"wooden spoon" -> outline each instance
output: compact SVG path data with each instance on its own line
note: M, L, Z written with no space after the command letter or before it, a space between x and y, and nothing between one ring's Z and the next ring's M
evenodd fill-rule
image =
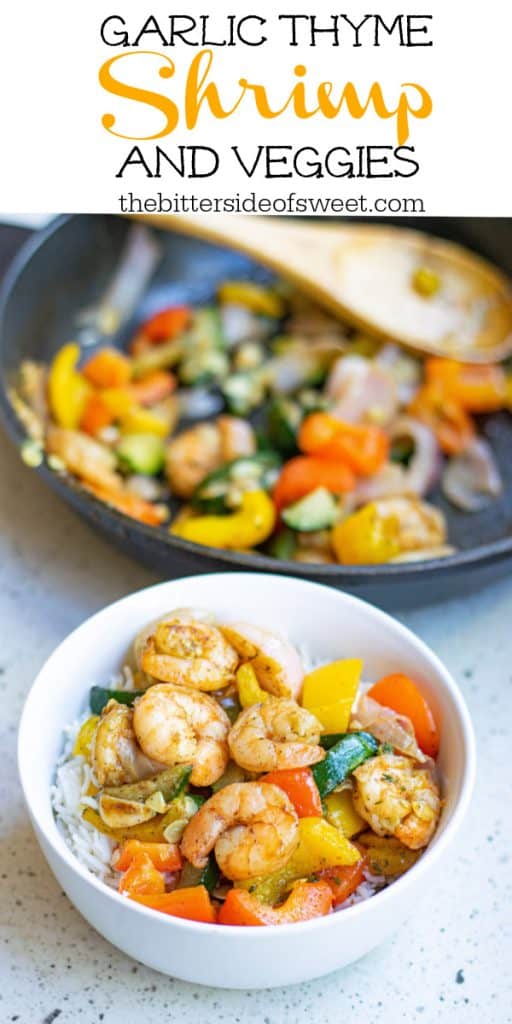
M483 258L456 244L413 230L382 224L304 222L252 216L234 216L140 215L135 218L162 228L242 251L297 285L302 291L353 326L383 340L389 340L426 354L434 354L470 362L496 362L512 353L512 292L510 282L503 273ZM420 269L430 272L439 283L433 295L421 294L415 285L415 276Z

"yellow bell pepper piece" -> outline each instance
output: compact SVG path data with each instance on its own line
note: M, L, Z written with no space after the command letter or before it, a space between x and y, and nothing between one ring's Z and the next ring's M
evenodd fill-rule
M244 664L237 670L236 675L238 690L238 695L242 708L246 708L256 704L268 701L270 695L260 687L253 667L249 664Z
M317 719L322 724L322 732L326 734L333 733L342 733L347 731L350 718L351 702L347 703L340 702L330 705L313 706L308 709Z
M166 420L150 410L134 404L121 419L121 431L128 434L135 433L149 433L154 434L162 438L166 438L169 433L169 424Z
M68 343L59 350L53 360L50 368L48 380L48 392L50 408L54 418L58 425L68 429L77 429L92 389L86 379L78 372L76 368L80 355L80 346L76 343Z
M339 792L334 792L325 797L326 817L328 822L336 828L341 831L346 838L350 838L360 832L366 827L366 823L360 816L355 809L353 802L351 789L347 788Z
M339 830L322 818L309 817L299 819L299 841L296 850L282 869L270 875L236 882L236 886L247 889L263 902L273 904L281 900L294 882L302 878L307 878L326 868L353 865L360 859L360 853Z
M117 387L103 389L101 393L101 399L116 418L120 419L127 416L133 409L137 407L133 397L127 388Z
M396 877L404 873L414 864L421 854L421 851L415 851L406 847L398 840L393 837L380 837L371 832L367 832L360 837L360 841L366 848L366 852L370 869L374 874L386 877Z
M347 730L362 671L362 659L344 659L333 662L314 670L304 678L302 702L303 706L312 712L318 719L326 732L343 732Z
M339 701L354 700L360 680L363 664L361 659L351 658L332 662L313 670L304 678L302 702L303 706L308 709L314 706L335 704Z
M284 315L285 309L282 299L276 292L250 281L229 281L221 285L218 292L218 297L221 303L230 303L243 306L257 314L279 319Z
M307 817L299 820L300 838L298 846L292 857L294 866L299 873L299 877L306 876L328 867L351 865L357 862L360 858L360 853L339 830L323 818Z
M331 534L331 543L340 564L378 564L387 562L400 553L399 532L399 523L395 516L381 516L374 503L370 503L335 526Z
M88 760L90 759L91 747L97 724L99 720L99 716L95 715L88 718L82 725L77 735L73 749L73 756L83 756Z
M252 548L266 540L272 532L275 524L276 516L274 505L265 491L246 492L242 497L240 508L235 513L219 516L207 515L188 518L184 521L174 522L169 529L172 534L195 543L226 549Z

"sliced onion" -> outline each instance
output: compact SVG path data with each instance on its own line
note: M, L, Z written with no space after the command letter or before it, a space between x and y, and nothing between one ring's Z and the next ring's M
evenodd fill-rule
M483 438L474 438L463 453L450 460L443 474L442 486L445 496L457 507L467 511L477 511L487 506L491 501L500 496L503 490L503 485L501 476L492 451L488 443Z
M253 341L262 341L269 335L269 321L258 316L245 306L232 303L227 303L222 305L220 313L223 337L230 348L242 343Z
M332 414L343 421L357 423L362 421L373 422L384 425L390 422L397 411L398 401L396 385L392 374L389 369L359 355L347 355L336 360L330 372L326 387L326 394L333 402Z
M395 344L385 344L375 358L377 364L386 368L391 372L395 380L400 403L405 405L411 401L418 388L421 378L421 364L419 360L405 352Z
M398 752L412 758L421 763L427 762L427 758L417 745L413 726L409 719L382 705L366 695L359 696L359 698L351 719L351 726L368 730L381 743L388 743Z
M309 349L305 346L298 345L272 357L267 364L267 378L273 390L282 395L289 394L304 386L313 375L321 370L324 362L321 354Z
M389 462L383 466L381 470L373 476L359 481L352 495L356 506L364 505L382 498L400 496L408 493L406 482L406 473L403 466Z
M404 493L411 493L421 495L426 494L437 480L441 469L441 457L439 448L435 435L429 427L410 416L400 416L392 423L389 433L391 441L406 438L411 440L414 446L414 452L407 468L403 470L404 474Z
M125 487L128 492L137 496L146 501L151 502L161 500L163 488L161 483L153 477L147 476L140 474L132 474L127 481Z
M200 419L205 419L211 416L217 415L224 407L224 401L220 392L203 388L179 389L180 414L185 418L193 420Z

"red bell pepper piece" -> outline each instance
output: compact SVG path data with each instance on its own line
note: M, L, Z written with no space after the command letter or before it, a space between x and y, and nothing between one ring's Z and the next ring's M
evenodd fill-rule
M277 770L265 775L261 780L262 781L276 785L286 793L292 802L299 817L322 817L322 805L320 795L310 767L299 769Z

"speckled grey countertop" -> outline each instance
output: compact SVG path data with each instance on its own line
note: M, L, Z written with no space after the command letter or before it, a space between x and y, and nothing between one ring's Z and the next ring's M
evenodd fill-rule
M15 763L16 729L24 697L41 664L61 638L93 612L121 596L152 582L152 576L109 548L56 499L22 463L0 433L0 602L1 774L0 916L3 954L0 959L0 1022L27 1024L94 1024L133 1024L137 1021L213 1024L258 1021L267 1024L321 1024L359 1017L369 1024L431 1024L435 1021L500 1024L512 1021L511 954L511 876L510 723L512 668L512 581L504 581L463 601L404 614L403 619L436 649L463 686L476 727L479 757L478 782L472 812L446 873L399 935L354 966L313 983L265 992L226 991L195 987L157 974L123 956L91 930L60 891L35 842L22 801Z

